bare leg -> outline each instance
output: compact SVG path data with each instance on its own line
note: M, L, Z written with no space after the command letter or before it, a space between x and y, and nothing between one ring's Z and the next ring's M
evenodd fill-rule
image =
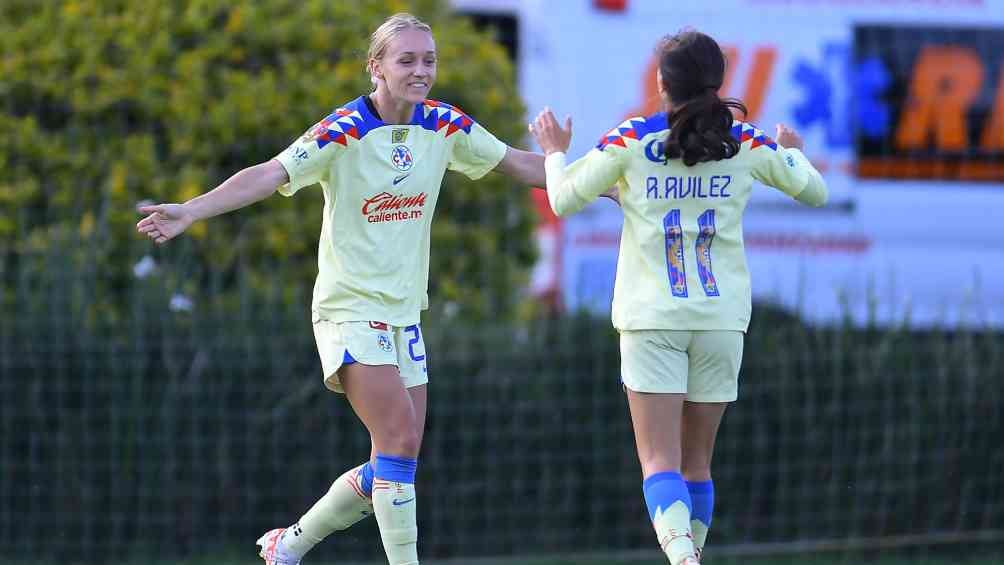
M710 467L714 449L717 433L728 403L703 403L685 402L683 406L682 423L682 474L689 481L695 482L711 480Z
M692 514L691 525L696 553L699 560L705 546L711 522L714 503L714 492L710 468L718 429L728 403L701 403L685 402L683 407L682 430L682 474L686 480L692 503Z
M690 522L689 495L682 477L679 472L681 464L681 422L685 395L641 393L626 389L639 457L644 479L643 488L648 509L661 547L672 565L696 563L695 551L691 537Z
M357 363L344 368L341 380L349 402L370 433L373 447L377 454L372 497L374 510L389 565L418 565L417 549L416 496L414 477L421 439L418 417L411 395L405 388L396 365L368 366Z
M415 431L418 437L419 450L424 437L424 430L427 412L427 404L428 388L426 384L423 384L406 389L412 399L412 403L415 413L415 421L416 427ZM375 458L377 451L371 435L371 449L370 460L371 464L375 462Z
M663 471L679 471L681 466L681 423L684 398L684 394L654 394L637 392L626 389L639 459L644 478Z
M392 365L371 366L355 363L343 367L340 372L341 382L351 406L370 433L374 449L383 454L413 458L417 457L420 444L420 434L415 407L411 396L403 385L397 367Z

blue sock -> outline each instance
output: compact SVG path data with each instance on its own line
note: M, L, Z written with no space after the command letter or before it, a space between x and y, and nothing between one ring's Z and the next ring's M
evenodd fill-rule
M701 522L707 527L711 526L714 503L714 489L712 480L698 482L685 482L692 501L692 518Z
M665 510L678 501L682 501L688 509L692 511L692 502L686 485L681 475L677 472L666 471L654 474L645 479L643 485L644 496L650 516L653 522L658 508Z
M372 490L374 474L373 466L368 460L362 467L360 471L362 492L368 497L372 496Z
M417 459L379 454L378 452L375 459L374 477L382 480L410 484L414 484L417 467Z

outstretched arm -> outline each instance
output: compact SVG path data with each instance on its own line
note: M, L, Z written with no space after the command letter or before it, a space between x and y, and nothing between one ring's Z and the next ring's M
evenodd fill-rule
M530 152L508 147L505 155L493 171L504 174L522 183L546 190L545 156L538 153ZM601 195L599 195L610 199L619 204L619 200L616 187L612 187ZM566 127L570 132L571 122L570 117L566 122ZM567 150L567 143L564 149Z
M546 179L544 167L544 156L540 154L516 149L509 146L503 158L493 171L504 174L520 182L531 186L542 187L546 186Z
M159 204L139 207L139 212L148 215L137 223L137 231L145 234L157 243L163 243L181 234L195 221L208 218L241 208L263 199L275 192L276 188L288 181L288 174L282 164L275 159L244 169L232 176L213 190L181 204Z

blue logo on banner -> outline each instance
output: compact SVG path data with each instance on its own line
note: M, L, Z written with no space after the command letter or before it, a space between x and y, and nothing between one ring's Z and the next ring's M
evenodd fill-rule
M891 113L889 107L882 99L882 95L892 82L892 78L884 63L877 56L860 61L855 68L854 85L854 93L857 106L855 118L856 126L866 137L881 138L885 136L889 129L891 120Z
M850 50L848 44L828 43L823 45L823 60L817 65L803 59L797 61L792 72L792 79L804 92L803 102L792 110L797 125L806 127L818 124L825 128L827 145L841 147L851 144L851 130L849 120L851 97L846 87L850 82Z
M891 82L891 76L880 59L872 57L858 62L852 61L850 45L842 43L825 43L822 48L823 54L821 62L817 64L801 59L796 62L791 77L804 93L803 101L792 110L797 125L804 127L819 125L825 128L827 144L836 147L851 145L853 131L859 131L868 137L884 137L890 125L890 111L882 97Z

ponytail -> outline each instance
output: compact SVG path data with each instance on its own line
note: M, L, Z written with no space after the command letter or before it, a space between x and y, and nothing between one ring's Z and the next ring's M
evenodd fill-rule
M747 108L737 99L720 99L714 87L709 87L700 94L676 108L668 114L669 137L666 144L665 155L667 160L680 158L686 166L692 166L698 163L727 159L736 155L740 147L740 142L731 135L734 117L732 112L733 108L746 116Z
M663 91L668 94L672 109L668 114L669 137L665 147L666 160L679 158L688 166L731 158L739 152L740 143L731 134L734 118L733 109L746 115L747 109L741 101L731 98L722 99L717 95L724 78L726 61L723 53L713 38L695 30L689 29L663 39L659 48L659 70Z

